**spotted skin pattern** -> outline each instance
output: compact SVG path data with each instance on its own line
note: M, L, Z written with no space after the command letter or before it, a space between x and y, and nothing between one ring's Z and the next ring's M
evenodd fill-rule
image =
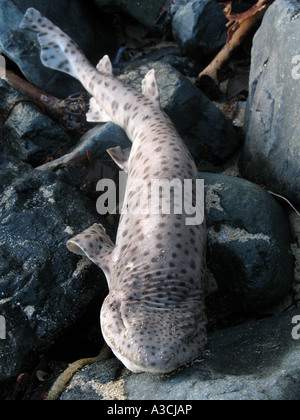
M108 281L109 291L101 310L101 327L104 338L115 354L131 371L160 373L169 372L199 356L203 350L207 340L204 297L209 292L205 283L206 273L206 234L205 225L186 226L186 214L176 214L121 214L115 245L110 239L102 225L96 224L68 241L67 245L70 251L86 256L103 270ZM146 76L142 85L143 94L113 77L110 60L106 55L95 68L89 63L78 46L64 33L35 9L29 8L25 15L20 27L37 32L41 50L41 60L45 66L64 72L78 79L92 96L87 118L91 121L112 121L123 128L132 142L132 149L128 159L120 148L109 149L109 153L118 165L128 172L128 177L123 210L133 201L138 202L140 191L136 188L135 179L142 179L149 188L147 197L151 198L150 185L151 179L163 179L172 180L197 179L197 170L193 159L168 116L160 109L158 89L153 69Z

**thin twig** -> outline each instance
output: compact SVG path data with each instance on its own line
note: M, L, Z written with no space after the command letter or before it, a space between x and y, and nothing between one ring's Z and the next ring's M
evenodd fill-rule
M284 200L284 202L285 200L300 218L300 214L297 210L288 199L283 196L282 196L278 194L268 190L269 193Z

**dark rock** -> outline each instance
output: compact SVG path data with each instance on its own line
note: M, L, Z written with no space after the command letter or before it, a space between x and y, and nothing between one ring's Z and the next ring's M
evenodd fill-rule
M259 184L264 184L269 189L282 195L300 205L300 176L299 165L300 151L299 140L300 136L299 113L300 91L299 71L297 71L297 61L291 62L299 53L300 19L300 9L299 2L295 0L278 0L271 5L265 15L263 22L254 39L252 53L252 61L250 77L250 93L246 111L245 129L246 133L246 139L241 166L243 175Z
M0 221L0 313L6 320L6 340L0 340L0 382L16 376L26 369L30 369L38 356L49 348L61 335L69 327L82 317L84 313L91 304L96 302L100 311L101 302L106 291L106 281L98 268L87 260L71 254L67 249L65 243L74 233L78 233L97 221L101 222L96 212L94 203L83 197L75 189L60 181L55 174L29 170L21 175L24 165L19 169L10 163L6 170L0 171L1 180Z
M40 165L48 158L52 156L57 149L73 142L71 136L61 129L58 124L44 114L34 105L27 102L16 104L2 128L4 138L9 138L10 148L15 156L19 159L29 163L34 166Z
M170 117L182 137L186 143L196 162L205 159L211 162L219 163L227 160L239 146L237 135L233 127L225 117L207 97L198 89L191 84L188 79L176 70L170 65L162 61L156 62L136 61L126 67L124 73L120 78L124 81L132 85L140 91L142 79L150 69L154 68L156 73L156 78L159 86L161 102L161 106Z
M45 91L63 99L74 92L83 91L80 83L68 76L47 68L43 66L40 60L40 49L35 33L19 29L19 25L27 8L34 7L56 24L78 43L89 59L95 64L106 54L113 53L115 46L114 35L112 29L112 25L102 16L90 1L88 5L78 0L73 1L63 0L54 0L50 2L42 2L38 0L15 0L10 2L2 1L0 5L0 51L18 65L22 72L29 81Z
M208 309L217 319L233 313L253 314L274 305L286 297L291 290L294 276L294 261L290 247L292 239L288 217L275 199L261 188L243 179L214 174L199 173L199 177L205 180L206 202L206 211L208 230L208 266L215 276L218 284L218 291L208 298Z
M24 97L21 93L19 93L9 85L2 79L0 79L0 112L2 116L3 119L6 114L7 114L11 105L15 100L19 99L23 96Z
M72 148L68 153L54 161L45 164L38 168L41 170L52 170L63 164L67 163L76 156L85 154L89 151L93 159L100 159L104 162L105 158L112 160L106 152L108 148L119 146L123 149L131 147L131 143L123 129L112 123L107 123L105 124L99 124L84 134L75 147Z
M145 26L151 28L155 27L156 21L162 4L162 0L142 0L138 1L132 0L96 0L95 2L99 8L107 13L116 12L122 12L127 14L134 18Z
M120 372L123 368L121 363L116 357L90 366L78 372L70 384L63 393L60 399L63 400L98 400L109 396L108 391L105 391L105 385L117 380ZM119 399L123 395L119 392L114 394L115 399ZM117 389L117 385L115 385L114 389Z
M226 24L227 20L223 13L224 6L220 5L214 0L193 0L191 1L186 1L178 7L172 21L172 29L174 38L179 43L184 53L199 59L206 55L210 55L214 54L224 46L226 42L227 32Z
M300 314L300 307L284 314L226 329L210 334L207 349L202 360L200 359L168 375L140 374L131 374L112 382L107 390L106 399L115 399L121 396L130 400L241 400L299 400L300 390L300 340L292 339L292 318ZM90 395L95 399L103 400L103 385L107 384L107 380L116 374L116 364L108 365L113 359L92 366L76 374L68 387L63 393L60 399L88 399ZM120 394L115 394L118 389Z

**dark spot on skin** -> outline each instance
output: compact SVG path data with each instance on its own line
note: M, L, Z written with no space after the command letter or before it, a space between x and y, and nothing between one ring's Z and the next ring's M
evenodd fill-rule
M119 106L118 102L114 100L112 103L112 109L113 109L117 110Z
M64 68L67 63L68 65L68 61L64 61L62 62L58 65L58 69L60 69ZM50 59L54 59L56 57L52 56L51 55Z

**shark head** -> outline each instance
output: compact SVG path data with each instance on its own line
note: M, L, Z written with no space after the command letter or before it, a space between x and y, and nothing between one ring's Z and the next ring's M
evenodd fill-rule
M141 372L162 373L170 372L182 365L189 362L198 356L203 350L206 343L206 319L204 308L199 307L199 302L187 300L185 304L176 304L178 296L174 297L174 303L172 303L172 291L168 297L168 302L166 306L164 297L168 291L157 291L157 301L153 303L153 294L151 300L146 297L140 301L134 295L126 296L116 290L116 295L113 290L105 300L101 312L101 327L104 338L114 353L130 371L137 373Z

